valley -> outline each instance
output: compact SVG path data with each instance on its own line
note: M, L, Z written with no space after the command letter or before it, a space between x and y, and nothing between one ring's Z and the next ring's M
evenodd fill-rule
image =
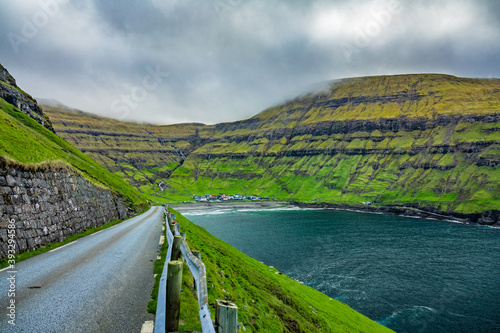
M435 73L357 78L332 81L326 90L307 94L264 111L249 119L235 122L206 125L195 123L162 126L122 122L60 107L42 107L50 118L57 133L109 170L119 175L156 201L190 201L193 194L206 193L219 194L226 193L256 194L274 199L312 205L354 208L421 215L419 211L490 225L499 225L500 190L500 80L459 78Z

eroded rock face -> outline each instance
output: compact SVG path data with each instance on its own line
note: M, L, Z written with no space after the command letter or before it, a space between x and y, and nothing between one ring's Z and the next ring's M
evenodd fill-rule
M493 226L496 227L500 227L500 211L486 211L479 216L476 222L476 223L480 224Z
M442 127L460 123L467 123L471 124L476 122L489 123L500 122L500 112L483 115L440 115L434 119L422 117L410 118L406 117L390 118L383 118L376 120L365 119L361 120L328 121L316 122L313 124L299 124L293 128L274 128L254 135L242 134L238 135L230 134L226 138L238 142L245 141L251 139L255 139L259 137L265 137L271 140L279 139L293 134L294 136L311 134L315 136L356 133L357 132L372 132L376 130L383 132L416 131L423 131L436 128L440 126ZM215 128L223 133L239 130L251 130L263 125L258 123L255 119L252 119L244 121L231 123L218 124Z
M30 117L34 119L43 126L53 132L54 130L50 119L46 116L38 105L35 99L18 88L15 80L5 68L0 63L0 97L10 104L14 106Z
M0 64L0 81L6 82L7 83L13 86L17 86L15 79L11 76L9 72Z
M61 241L67 237L81 232L91 227L96 227L113 220L127 218L127 209L123 200L109 190L98 188L78 174L63 168L49 168L39 171L26 169L21 166L0 167L0 258L6 257L7 253L8 227L9 221L14 221L16 232L15 237L17 253L35 249L46 244Z

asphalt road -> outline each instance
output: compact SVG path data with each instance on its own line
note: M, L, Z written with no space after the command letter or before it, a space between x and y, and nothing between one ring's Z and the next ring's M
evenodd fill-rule
M80 239L67 245L16 264L16 273L11 273L7 270L0 271L0 332L44 332L114 332L139 332L144 321L153 319L153 315L147 313L147 306L154 282L153 273L153 263L158 254L158 246L162 225L162 208L154 207L145 213L107 229ZM9 323L10 303L15 299L15 327ZM8 294L13 286L9 278L15 275L15 296Z

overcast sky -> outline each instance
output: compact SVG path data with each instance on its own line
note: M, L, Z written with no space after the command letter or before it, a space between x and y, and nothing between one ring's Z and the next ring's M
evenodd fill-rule
M165 124L184 122L214 123L244 119L295 96L319 82L347 77L389 74L433 72L468 77L500 77L500 0L282 0L0 0L0 61L16 78L19 86L35 97L53 99L72 107L114 118Z

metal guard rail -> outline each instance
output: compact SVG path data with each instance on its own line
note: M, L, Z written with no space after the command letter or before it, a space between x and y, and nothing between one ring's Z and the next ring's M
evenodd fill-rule
M199 307L199 315L203 333L216 333L212 322L208 305L208 295L206 281L206 271L205 266L202 261L195 257L192 253L186 241L183 239L181 242L181 252L195 280ZM168 219L169 213L167 209L164 209L167 219L166 236L169 245L167 255L160 282L157 303L156 317L155 321L154 330L155 333L165 333L165 328L166 296L167 278L168 262L170 262L172 251L174 236L170 230L169 226L170 222ZM175 230L175 236L180 236L179 230Z

